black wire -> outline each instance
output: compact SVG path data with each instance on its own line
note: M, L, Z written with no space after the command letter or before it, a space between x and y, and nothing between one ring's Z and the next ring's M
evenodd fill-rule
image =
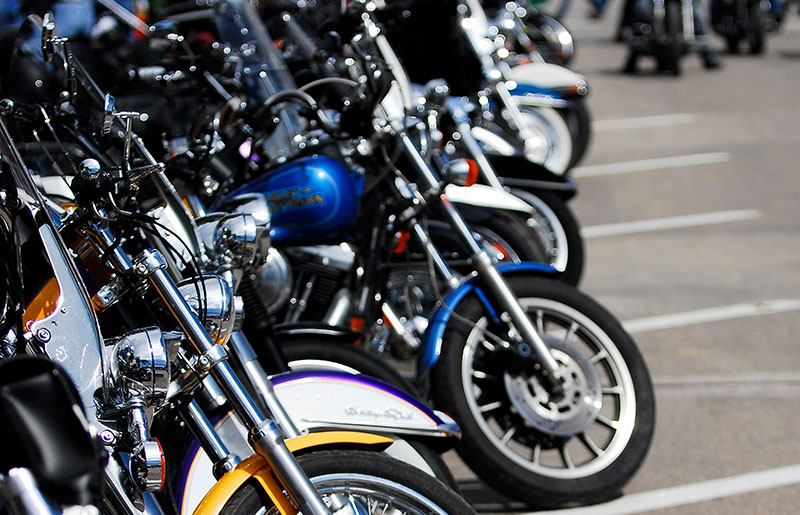
M195 255L183 239L173 231L153 218L149 216L138 213L132 213L124 217L120 217L115 221L129 224L140 228L149 234L159 239L166 248L177 257L186 269L190 269L189 264L194 270L194 279L192 283L198 296L198 316L201 320L205 321L207 317L207 292L203 278L201 266ZM187 261L179 250L157 230L148 226L148 224L158 227L171 234L177 239L187 252L191 261Z

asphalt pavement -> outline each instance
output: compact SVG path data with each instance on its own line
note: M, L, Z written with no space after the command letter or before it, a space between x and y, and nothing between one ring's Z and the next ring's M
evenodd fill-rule
M581 191L572 205L586 236L586 267L582 287L625 322L642 350L654 381L657 398L657 428L648 458L619 499L610 504L554 513L594 514L653 513L658 515L797 513L800 500L800 201L800 16L794 3L780 32L769 36L765 55L726 55L722 38L713 38L723 63L720 70L706 71L697 55L683 57L683 74L677 78L653 73L655 65L643 58L639 76L621 75L627 48L611 41L622 0L610 0L605 18L595 21L585 17L590 3L574 0L565 21L577 40L577 53L572 68L588 77L595 132L587 157L573 173ZM487 513L529 513L532 509L488 489L452 455L447 456L465 494L479 511Z

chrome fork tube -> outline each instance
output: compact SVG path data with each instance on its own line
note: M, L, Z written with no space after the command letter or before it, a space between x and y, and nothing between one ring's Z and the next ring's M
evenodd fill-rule
M522 307L511 289L495 267L490 257L480 246L473 236L471 231L457 209L448 199L444 193L440 194L441 205L448 220L472 253L471 260L482 280L486 284L508 314L514 327L525 344L529 345L528 349L520 345L516 348L521 356L533 353L541 367L541 372L557 392L562 387L558 364ZM429 184L438 187L438 181L434 173L421 158L414 144L407 135L401 133L401 141L417 166L421 176L427 180Z
M238 456L231 454L215 430L213 426L206 416L202 411L196 401L192 400L191 402L180 410L180 414L189 429L213 463L213 473L216 479L220 478L229 471L233 470L241 460Z
M496 82L494 85L495 90L500 98L518 132L519 138L524 144L532 135L531 131L527 127L527 125L519 108L513 97L508 90L505 83L501 80Z
M425 249L427 254L432 258L435 267L452 288L458 285L460 277L448 267L444 259L430 240L426 231L417 221L412 226L414 236L420 245Z
M271 415L276 421L287 439L301 435L299 431L275 393L271 381L258 360L255 350L242 332L234 332L227 345L240 361L243 369L249 381L252 385L260 399Z
M472 135L471 126L466 115L462 109L457 107L453 108L448 106L449 110L461 137L461 141L464 145L471 156L477 163L484 179L494 188L502 190L503 186L500 182L496 173L479 144Z

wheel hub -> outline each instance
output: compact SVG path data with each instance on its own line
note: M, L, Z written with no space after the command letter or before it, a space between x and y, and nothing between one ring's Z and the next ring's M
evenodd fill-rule
M550 349L552 355L559 365L563 383L563 392L553 395L537 376L526 374L513 375L508 373L504 374L504 382L507 393L513 405L524 419L537 429L547 434L565 437L579 433L592 424L598 415L602 406L602 387L599 377L590 362L572 345L557 339L547 338L545 341Z

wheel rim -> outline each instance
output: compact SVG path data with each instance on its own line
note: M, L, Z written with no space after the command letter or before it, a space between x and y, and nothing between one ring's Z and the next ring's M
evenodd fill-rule
M436 503L424 495L396 482L376 476L354 473L337 473L311 477L311 482L320 493L324 501L335 513L345 515L387 514L398 515L447 515L447 512ZM263 510L257 514L273 515L279 513L273 506L270 510Z
M633 432L636 414L636 400L632 377L620 353L609 336L585 315L566 305L550 299L524 298L519 301L529 314L559 363L572 362L572 371L579 371L578 385L568 387L568 394L588 394L587 404L573 406L574 410L558 411L564 405L559 398L551 408L532 378L499 369L492 356L499 349L484 336L489 320L485 317L479 319L468 336L462 356L462 385L471 414L485 437L504 455L527 470L545 476L562 479L574 479L588 476L604 470L622 454Z
M557 175L563 175L566 171L571 157L572 145L570 133L566 124L557 113L546 114L542 109L520 105L520 113L527 129L532 133L532 137L527 138L524 142L524 153L527 159L542 164ZM562 125L563 133L558 130L555 124Z
M516 252L511 244L505 239L493 231L485 227L473 228L473 233L478 235L479 239L483 241L489 248L491 254L492 249L499 261L517 263L522 261L521 257Z
M537 233L539 239L545 246L546 262L561 272L565 271L569 258L569 248L566 231L551 208L543 201L534 195L526 195L523 199L534 208L529 213L527 225Z

